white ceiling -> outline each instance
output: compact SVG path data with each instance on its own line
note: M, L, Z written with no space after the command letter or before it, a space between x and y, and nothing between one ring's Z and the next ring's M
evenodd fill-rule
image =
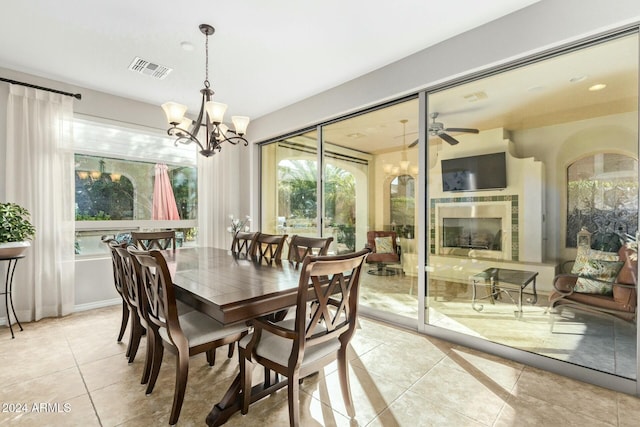
M204 78L204 37L197 28L200 23L208 23L217 29L209 41L210 55L209 78L217 100L229 104L228 115L241 114L256 118L364 74L465 31L537 2L537 0L493 0L481 2L474 0L397 0L393 2L377 0L249 0L239 1L185 0L181 2L162 0L120 0L98 1L76 0L24 0L3 3L0 18L0 67L19 71L158 105L170 99L187 104L193 113L199 108L199 94ZM163 81L127 70L135 56L174 69ZM193 52L182 49L181 42L190 42L194 47Z

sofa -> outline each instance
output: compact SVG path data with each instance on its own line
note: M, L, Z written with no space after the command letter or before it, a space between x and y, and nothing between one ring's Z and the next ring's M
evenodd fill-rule
M554 290L549 299L549 308L572 307L592 312L608 314L629 321L635 321L637 308L637 253L626 246L622 246L617 253L617 260L609 259L605 262L622 264L617 275L609 280L601 277L595 278L591 275L587 276L579 274L575 267L571 273L558 274L554 279L553 284ZM584 289L580 292L580 284L579 279L585 279L590 282L607 286L606 290L601 293L585 293ZM593 254L600 251L592 251Z

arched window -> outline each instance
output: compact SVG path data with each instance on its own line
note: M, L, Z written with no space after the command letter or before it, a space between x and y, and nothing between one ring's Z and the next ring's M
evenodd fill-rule
M567 169L567 224L566 247L576 247L576 237L581 228L585 227L589 232L598 234L615 233L624 239L628 235L635 237L638 227L638 183L637 160L624 154L603 152L582 158L569 165Z

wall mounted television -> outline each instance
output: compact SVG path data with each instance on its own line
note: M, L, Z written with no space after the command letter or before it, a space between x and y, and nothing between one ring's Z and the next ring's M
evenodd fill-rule
M441 163L442 173L443 191L459 192L503 189L507 187L506 168L506 157L504 152L442 160Z

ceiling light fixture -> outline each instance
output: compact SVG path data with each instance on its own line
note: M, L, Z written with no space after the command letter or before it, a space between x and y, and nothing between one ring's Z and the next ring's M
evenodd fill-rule
M400 122L403 126L403 148L401 154L401 159L399 165L395 166L392 164L384 164L383 169L386 174L393 175L398 175L401 173L405 174L409 172L409 170L411 174L417 175L418 171L417 165L410 168L411 164L407 157L406 134L406 123L409 121L406 119L401 119Z
M205 36L206 62L204 88L200 90L202 97L200 112L195 122L185 117L187 106L174 102L167 102L161 105L171 126L167 131L169 135L178 137L175 143L189 144L194 141L200 148L200 152L204 157L209 157L222 149L221 143L228 142L234 145L243 142L246 147L249 143L243 136L246 132L250 119L245 116L232 116L232 121L234 125L234 130L229 129L223 122L224 114L227 108L227 104L211 101L214 92L210 87L210 83L208 79L208 36L216 32L213 27L207 24L202 24L198 27ZM198 140L197 135L201 127L206 127L206 140L204 145Z
M595 84L588 88L589 91L597 91L602 90L606 88L606 84Z

